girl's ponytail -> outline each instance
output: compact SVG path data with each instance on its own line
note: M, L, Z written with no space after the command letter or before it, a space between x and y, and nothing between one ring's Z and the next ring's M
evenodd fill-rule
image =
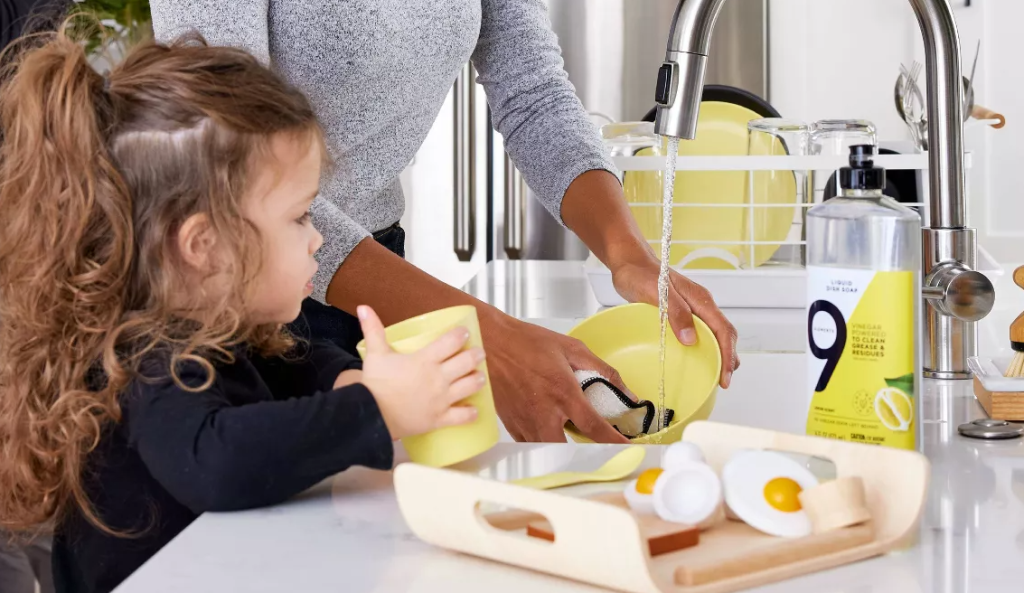
M0 459L0 484L12 485L12 492L0 496L0 526L26 531L44 522L73 499L90 515L80 478L86 453L99 440L104 422L120 415L115 392L109 390L81 398L89 377L96 369L114 372L106 378L110 386L121 383L112 348L108 346L108 332L120 322L133 254L132 206L127 188L109 154L106 140L117 120L117 100L107 81L90 66L82 45L67 36L63 29L55 34L30 38L10 66L0 89L0 370ZM103 369L92 368L101 360Z

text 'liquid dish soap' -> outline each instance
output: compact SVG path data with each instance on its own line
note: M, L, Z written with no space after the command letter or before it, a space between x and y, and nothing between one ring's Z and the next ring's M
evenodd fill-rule
M919 301L920 218L917 212L884 195L885 170L874 166L872 145L851 146L848 166L839 171L840 195L811 208L807 214L809 382L812 394L806 430L809 435L908 449L915 449L917 394L919 388L917 346Z

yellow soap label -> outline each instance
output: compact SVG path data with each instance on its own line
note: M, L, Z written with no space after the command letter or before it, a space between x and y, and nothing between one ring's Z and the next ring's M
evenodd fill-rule
M915 274L908 271L876 271L823 267L808 267L808 317L809 383L812 393L806 428L807 434L856 442L908 449L915 449L915 399L914 286Z

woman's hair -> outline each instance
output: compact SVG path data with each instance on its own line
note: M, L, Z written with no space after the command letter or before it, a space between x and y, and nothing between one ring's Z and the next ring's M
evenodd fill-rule
M232 347L245 343L265 353L282 353L293 343L281 327L247 322L249 287L261 260L258 232L242 215L242 200L275 135L287 134L322 142L311 105L303 95L242 50L208 46L196 35L165 46L148 41L134 48L104 77L91 66L82 44L72 36L69 20L55 32L24 38L4 72L0 92L0 528L31 534L77 505L89 521L109 531L91 507L83 483L87 458L111 423L120 421L119 397L139 374L139 360L158 349L168 362L167 374L180 383L172 369L187 359L207 369L207 388L213 379L213 361L230 361ZM220 302L183 310L179 293L188 280L177 247L177 231L189 216L205 214L230 264Z

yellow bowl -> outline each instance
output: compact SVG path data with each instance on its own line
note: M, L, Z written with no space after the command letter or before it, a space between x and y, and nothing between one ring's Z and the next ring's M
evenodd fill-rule
M403 438L402 442L412 462L434 467L445 467L468 459L487 451L499 441L498 420L489 379L482 388L462 402L475 407L479 413L477 419L469 424L443 428L424 434ZM403 321L385 328L386 340L395 351L406 354L416 352L456 327L465 327L471 335L465 348L484 347L475 306L465 305L438 310ZM366 355L365 340L357 343L357 351L363 359ZM487 377L486 361L478 369ZM408 397L417 397L414 392Z
M567 335L580 340L596 355L618 371L627 387L638 397L658 404L660 368L659 358L660 324L658 308L639 303L619 306L600 312L576 325ZM668 326L666 334L665 386L666 406L674 411L673 421L661 431L631 440L638 444L666 444L681 440L684 427L692 421L707 419L714 408L722 362L718 342L708 326L701 319L694 317L698 339L695 346L683 346ZM565 430L574 441L586 443L592 442L568 423Z

